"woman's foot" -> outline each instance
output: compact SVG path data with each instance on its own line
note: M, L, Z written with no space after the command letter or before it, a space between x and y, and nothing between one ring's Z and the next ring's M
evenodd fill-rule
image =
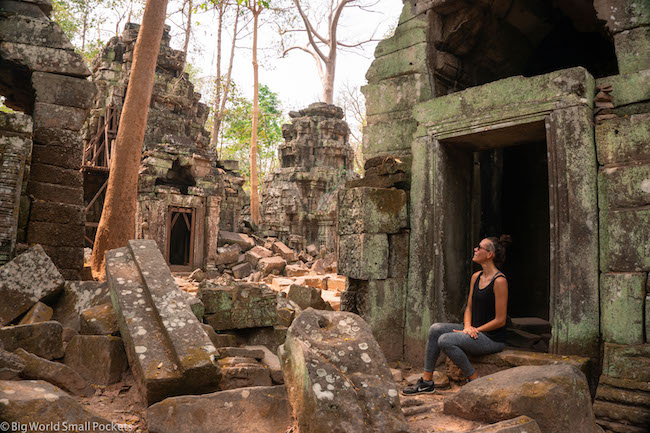
M430 394L435 392L435 387L433 381L426 381L421 378L419 378L416 384L412 386L407 387L402 390L402 394L405 395L425 394Z

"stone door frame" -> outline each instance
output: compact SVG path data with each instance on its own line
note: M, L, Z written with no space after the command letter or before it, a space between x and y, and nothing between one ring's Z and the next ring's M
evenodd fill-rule
M467 225L465 235L458 225L468 223L463 215L450 222L455 204L468 198L463 197L465 180L457 169L472 169L466 166L467 144L487 133L526 128L543 123L546 133L549 179L550 265L550 319L553 327L550 351L554 353L587 355L597 357L599 344L599 299L597 169L593 122L593 78L582 68L573 68L532 78L514 77L431 100L415 107L414 114L420 125L413 144L414 174L411 196L411 262L407 297L407 334L419 331L408 328L419 321L408 319L429 302L432 306L430 313L432 321L446 321L455 318L452 310L465 294L466 281L460 281L459 271L470 265L469 259L453 249L467 240L472 225ZM425 275L421 269L428 264L430 269ZM486 144L485 149L502 147ZM457 207L462 210L466 204L460 203ZM425 172L415 174L419 167Z

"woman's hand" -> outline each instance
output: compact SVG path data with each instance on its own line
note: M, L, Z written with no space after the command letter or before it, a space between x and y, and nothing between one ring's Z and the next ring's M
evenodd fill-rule
M478 332L477 328L470 326L466 326L462 331L460 330L454 330L454 332L462 332L467 334L474 339L478 339L478 335L479 331Z

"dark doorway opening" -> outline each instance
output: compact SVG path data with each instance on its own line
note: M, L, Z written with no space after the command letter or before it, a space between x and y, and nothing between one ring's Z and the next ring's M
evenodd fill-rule
M549 184L547 145L544 122L451 138L441 142L441 162L444 166L442 190L446 191L445 212L455 216L446 220L444 251L447 273L446 287L466 287L472 273L481 269L477 265L471 266L465 265L472 256L473 248L483 238L508 234L514 240L508 249L506 261L501 270L507 275L509 286L508 314L511 319L508 324L508 346L546 352L550 338L550 302L551 298ZM467 293L448 291L445 301L450 311L454 311L452 304L459 306L465 302Z
M194 218L194 211L192 208L174 207L170 207L168 214L168 237L167 260L170 266L185 268L191 268L193 259Z

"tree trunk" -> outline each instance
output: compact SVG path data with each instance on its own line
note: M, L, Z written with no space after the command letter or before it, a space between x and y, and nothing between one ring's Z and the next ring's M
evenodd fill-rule
M119 128L112 158L105 200L94 243L91 264L93 276L98 279L105 279L104 259L106 251L125 246L128 240L134 238L138 175L143 143L154 79L154 75L166 16L167 0L147 0L142 23L134 49L133 65L122 112L120 118Z
M213 105L214 117L211 140L211 147L216 150L217 146L219 126L218 124L220 101L221 103L221 92L222 88L221 83L221 56L222 34L222 30L224 10L224 4L225 0L220 0L219 4L217 36L217 48L216 71L215 85L216 89L215 100ZM219 151L218 158L221 158L221 153Z
M259 93L258 67L257 56L257 43L258 17L261 11L261 6L258 11L257 1L253 3L253 43L252 58L254 77L253 112L250 156L250 201L251 219L257 225L260 220L260 206L258 194L257 154L257 128L259 113L259 107L258 103Z
M192 18L193 0L187 0L188 5L187 26L186 25L185 39L183 51L185 53L185 57L183 65L184 67L187 62L187 58L189 43L191 35Z
M224 114L230 87L235 50L237 37L238 25L240 7L237 3L236 15L234 25L232 42L231 46L229 64L222 96L220 106L215 115L215 119L213 127L213 133L217 141L222 119ZM220 151L218 155L222 155Z
M335 68L335 59L332 63L331 59L330 62L326 63L326 72L324 78L322 82L323 90L323 102L329 104L333 104L334 90Z

